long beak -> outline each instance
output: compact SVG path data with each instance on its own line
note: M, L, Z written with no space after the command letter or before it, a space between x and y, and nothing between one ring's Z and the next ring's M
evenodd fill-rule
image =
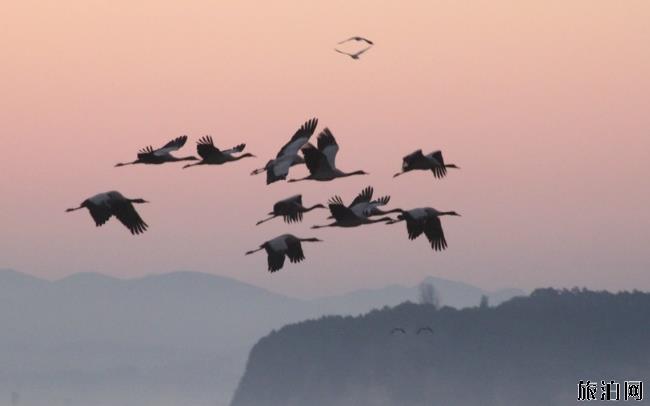
M258 168L260 169L256 169L251 172L250 175L256 175L266 170L264 169L266 168Z
M399 176L403 174L404 174L404 172L400 172L393 175L394 178Z
M246 252L245 255L249 255L257 252L261 250L263 248L257 248L259 249L251 250Z

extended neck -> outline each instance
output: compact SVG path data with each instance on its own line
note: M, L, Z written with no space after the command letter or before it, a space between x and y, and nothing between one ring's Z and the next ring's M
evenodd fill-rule
M348 173L343 173L342 172L341 177L347 177L357 175L364 175L368 174L366 172L362 170L357 170L359 171L356 171Z
M173 160L178 161L196 161L199 159L196 157L192 156L188 156L186 157L176 158Z
M270 212L271 215L267 218L261 220L256 223L256 225L259 225L270 220L271 220L278 216Z
M204 161L200 161L198 162L184 165L182 168L183 169L194 166L205 164L205 162Z
M70 212L78 210L83 208L85 206L81 205L80 206L73 208L69 208L64 211L69 212Z
M252 250L246 252L245 255L249 255L260 251L265 248L263 247L259 247L259 248Z
M397 208L388 210L385 211L379 210L380 214L398 213L403 213L404 211L404 210L400 208Z
M323 241L317 238L313 237L311 238L304 238L298 239L302 242L321 242Z
M141 162L139 160L135 160L135 161L123 163L118 163L114 166L116 167L120 167L123 166L137 164Z
M245 158L251 157L255 157L253 156L255 155L246 153L239 156L233 157L232 160L235 161Z
M308 212L315 209L320 208L325 208L325 206L321 204L316 204L312 206L304 209L305 212Z
M310 228L314 229L325 228L329 227L333 227L337 226L337 222L333 222L335 223L332 223L324 225L315 225Z
M387 222L393 221L393 219L389 217L381 217L383 218L375 219L370 219L366 222L370 223Z
M311 179L311 175L308 176L303 178L294 179L290 179L286 182L296 182L303 181Z

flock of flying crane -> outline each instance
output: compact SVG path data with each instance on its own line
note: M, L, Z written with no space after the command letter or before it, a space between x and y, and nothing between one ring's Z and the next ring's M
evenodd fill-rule
M410 241L424 233L435 251L442 251L448 246L439 217L447 215L459 216L455 211L441 211L428 207L405 210L398 208L382 210L390 201L390 195L373 199L373 188L369 186L360 192L350 204L346 205L338 195L331 198L326 206L318 203L306 208L303 204L301 195L296 195L276 202L268 217L257 222L257 226L276 217L282 217L286 223L301 222L304 214L315 209L328 208L333 220L330 224L312 226L315 229L329 227L353 227L382 222L393 225L404 220ZM339 178L368 174L362 170L345 172L337 168L335 163L339 146L332 132L326 127L318 134L316 147L309 142L317 127L318 120L314 118L304 123L293 136L264 167L254 170L250 175L256 175L266 171L266 185L287 179L291 166L305 164L309 172L307 177L286 180L292 182L311 180L316 181L331 181ZM156 165L182 161L195 161L183 166L183 169L200 165L219 165L255 156L250 153L242 153L246 145L242 143L229 149L221 150L215 146L211 136L204 136L197 141L196 149L198 156L176 157L171 153L180 149L186 144L188 137L184 135L172 140L157 150L150 146L140 150L135 161L115 164L116 167L138 164ZM145 232L148 227L132 204L149 203L141 198L130 199L115 191L110 191L87 198L77 207L67 209L66 212L87 208L97 227L101 226L114 216L135 235ZM246 256L265 249L268 259L268 271L275 272L282 268L287 256L292 264L305 260L301 242L321 242L319 238L300 238L290 234L284 234L265 242L256 249L246 252ZM421 149L403 157L402 170L393 177L415 170L431 171L435 178L445 177L448 168L459 168L453 164L445 164L441 151L424 154ZM353 37L347 40L365 41L372 46L372 42L360 37ZM396 218L390 218L389 213L399 213Z

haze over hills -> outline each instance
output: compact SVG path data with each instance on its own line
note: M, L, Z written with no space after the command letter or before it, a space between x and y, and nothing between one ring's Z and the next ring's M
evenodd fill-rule
M230 406L338 406L361 405L384 406L420 406L443 405L478 406L523 405L530 406L565 405L577 403L579 380L597 382L613 380L620 384L620 398L622 402L625 381L645 381L650 373L650 356L644 349L650 341L650 294L638 292L608 293L574 289L569 290L538 289L529 296L515 298L497 307L474 307L461 310L409 303L374 311L358 317L331 316L290 325L263 338L252 349L244 376ZM417 329L430 325L431 332L417 334ZM403 328L405 332L390 334L395 326ZM597 392L595 400L600 401L602 392Z
M138 405L155 402L161 404L226 405L242 375L249 350L259 338L286 324L329 314L354 315L364 313L372 309L417 299L417 287L392 286L375 290L363 290L332 297L303 300L274 293L230 278L195 272L178 272L126 280L93 273L76 274L56 281L50 281L9 270L0 270L0 366L0 400L14 390L21 393L22 404L77 405ZM428 277L439 293L442 303L460 307L477 305L482 294L487 294L495 304L525 292L509 289L490 293L466 284Z

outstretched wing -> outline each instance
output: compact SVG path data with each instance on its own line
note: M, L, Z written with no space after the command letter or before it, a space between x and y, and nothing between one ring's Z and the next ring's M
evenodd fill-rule
M444 160L442 154L442 152L438 150L428 155L428 157L434 161L435 165L431 169L433 173L435 178L441 178L445 176L447 172L446 168L444 165Z
M197 141L197 152L202 159L206 159L220 155L222 153L219 149L214 146L213 140L211 136L205 136Z
M405 169L412 166L413 165L418 161L425 159L425 157L421 149L419 149L403 157L403 166L402 164L403 169Z
M412 219L406 218L406 223L408 235L410 240L414 240L424 232L425 222L421 220L416 219Z
M339 147L334 137L329 128L325 128L319 135L317 141L318 149L324 154L327 159L328 163L331 168L335 168L335 161L337 153L338 153Z
M246 145L247 144L243 143L236 146L226 150L222 151L223 154L229 154L241 152L243 151Z
M439 217L437 216L431 216L426 219L424 228L424 232L426 236L431 244L432 249L439 251L443 250L447 247L447 243L444 234Z
M303 219L303 213L299 211L295 211L283 215L283 218L284 222L289 223L294 223L301 222Z
M389 203L390 199L390 196L388 195L384 196L383 196L375 200L374 201L375 204L379 206L383 206Z
M299 209L302 204L302 195L295 195L277 202L274 204L273 209L274 213L277 213L282 215L286 223L298 222L302 221L303 217L303 213Z
M155 151L152 146L148 146L139 150L137 156L139 160L146 159L147 157L154 156Z
M371 201L373 194L374 191L372 186L368 186L362 190L355 198L352 202L349 207L352 207L360 203L368 203Z
M300 240L293 238L288 238L287 241L287 248L286 255L288 256L291 263L297 263L303 261L305 257L302 249Z
M271 251L267 253L268 271L272 273L280 270L283 266L285 261L285 257L284 253L280 253Z
M111 210L107 207L103 205L89 205L88 208L91 216L95 222L96 226L101 226L109 220L112 215Z
M112 209L113 213L121 223L129 229L132 234L139 234L145 232L148 226L142 219L134 208L131 202L127 201L114 202Z
M328 206L331 213L334 218L337 222L344 222L358 218L351 209L345 206L339 196L334 196L329 202Z
M340 50L335 48L334 50L339 53L349 56L353 56L352 55L346 52L344 52Z
M306 165L311 174L317 173L321 168L329 168L329 163L326 156L318 149L309 143L303 147L302 150Z
M372 47L370 46L367 47L361 50L354 54L354 56L358 57L362 54L369 50Z
M159 156L166 155L173 151L177 150L184 146L188 138L186 134L176 138L170 141L162 147L154 151L154 155Z
M340 42L338 42L338 44L342 44L352 40L359 41L363 41L371 45L374 45L373 42L363 37L357 36L353 36L349 38Z
M276 156L278 158L284 155L288 155L292 156L298 153L299 150L307 143L314 132L318 123L318 118L312 118L303 124L296 132L292 137L291 140L282 147Z
M269 184L280 180L284 180L288 176L289 170L293 161L293 157L290 155L286 155L275 159L268 162L266 169L267 175L266 183Z

